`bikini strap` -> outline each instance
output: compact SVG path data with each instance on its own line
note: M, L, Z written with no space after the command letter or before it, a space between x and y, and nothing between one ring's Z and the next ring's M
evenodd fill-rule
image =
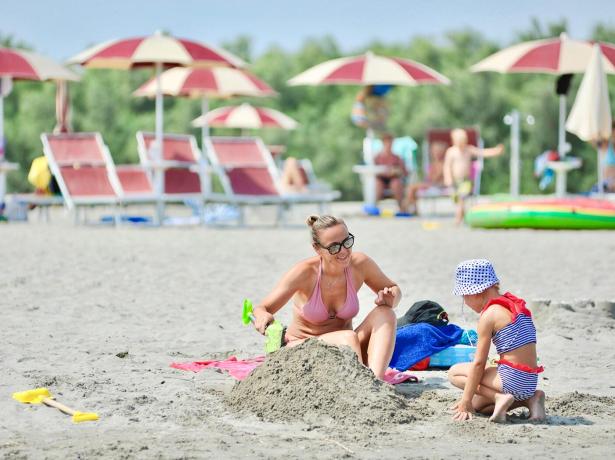
M496 304L502 306L510 311L515 319L520 313L530 317L532 316L530 310L527 309L525 300L522 299L515 296L509 292L504 293L506 294L490 300L483 308L481 315L492 305Z

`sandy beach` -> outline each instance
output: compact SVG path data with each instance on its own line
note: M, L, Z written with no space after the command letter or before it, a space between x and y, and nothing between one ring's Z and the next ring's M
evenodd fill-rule
M269 420L227 404L235 381L227 375L210 370L194 373L169 368L171 363L237 356L250 357L262 354L262 337L240 321L241 302L246 296L258 302L293 263L312 255L307 228L301 223L314 208L295 208L288 227L272 227L273 210L252 211L246 228L192 227L148 228L96 226L76 226L62 210L54 210L51 221L0 225L0 249L2 256L0 346L0 458L466 458L483 457L502 458L606 458L615 448L615 313L615 233L607 231L489 231L455 227L451 217L397 219L361 217L358 203L333 204L332 213L344 216L356 240L355 250L369 254L402 289L403 299L396 312L399 317L417 300L432 299L446 307L452 322L467 327L475 325L476 316L451 294L454 268L462 259L483 257L491 259L506 289L527 300L536 320L540 362L545 368L538 385L547 393L547 423L527 423L518 409L508 425L491 425L484 416L463 424L453 422L446 410L461 394L448 383L445 371L416 372L421 382L394 387L413 417L381 417L382 423L360 425L300 414L290 420ZM79 410L99 413L99 422L75 424L57 410L42 406L25 406L11 399L12 392L46 386L58 400ZM372 307L373 295L365 286L360 292L360 321ZM288 324L291 310L287 306L277 317ZM343 378L338 391L345 390Z

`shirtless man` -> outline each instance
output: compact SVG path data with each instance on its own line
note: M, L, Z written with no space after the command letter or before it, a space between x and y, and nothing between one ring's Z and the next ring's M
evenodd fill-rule
M456 215L456 223L460 225L463 221L465 213L465 199L471 194L473 187L471 175L472 159L475 157L494 157L502 154L504 150L503 144L499 144L495 147L481 149L468 144L468 139L466 131L462 129L454 129L451 133L451 140L453 145L447 149L444 161L443 170L444 182L445 186L454 188L454 199L457 204Z

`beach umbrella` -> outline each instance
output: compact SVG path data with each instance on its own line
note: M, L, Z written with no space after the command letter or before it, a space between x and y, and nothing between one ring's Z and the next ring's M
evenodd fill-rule
M3 98L7 96L11 90L13 80L22 80L45 81L51 80L62 81L77 81L81 77L63 66L48 58L33 52L19 49L0 48L0 162L4 157L4 137L3 114Z
M324 62L310 68L287 81L290 86L307 85L366 85L386 86L390 85L413 86L432 84L451 84L449 79L426 65L404 58L380 56L369 51L362 55L338 58ZM367 162L373 161L373 133L368 128L366 142L364 142L364 156Z
M597 141L609 138L612 132L612 124L610 104L606 74L604 68L604 61L600 45L594 44L592 56L578 91L577 95L566 124L566 129L584 141ZM603 180L599 151L598 154L598 187L600 193Z
M558 134L558 151L561 156L565 156L565 130L564 126L566 114L566 94L570 79L566 75L585 72L592 56L593 43L571 39L563 32L559 37L525 42L501 50L473 65L470 71L477 72L491 71L502 73L546 73L560 76L558 83L558 93L560 97L559 125ZM604 70L608 73L615 73L615 45L608 43L600 43Z
M338 58L321 63L299 74L288 81L290 86L303 85L392 85L414 86L426 84L449 84L450 80L443 75L425 65L408 59L379 56L369 51L363 55Z
M260 97L273 96L277 94L270 86L246 70L228 67L198 68L175 67L163 72L160 78L161 90L164 95L201 98L202 108L202 115L207 114L209 107L209 98L227 98L239 96L254 97ZM143 96L152 97L156 95L156 79L151 79L138 88L133 94L137 96ZM204 140L208 133L208 125L202 124L202 146L206 145Z
M157 32L150 36L113 40L92 47L71 58L68 62L82 65L88 68L128 69L146 67L154 67L156 72L156 97L155 150L153 157L158 159L162 158L163 112L163 97L160 79L164 67L185 66L205 68L219 66L242 67L246 64L239 58L221 49L190 40L175 37ZM162 189L162 174L158 167L155 172L156 191L161 197ZM158 206L158 220L162 221L162 201Z
M296 128L298 124L295 120L279 111L269 108L252 106L246 102L238 106L226 106L211 111L206 114L199 117L192 122L193 126L199 127L205 125L219 127L249 129L260 129L266 127L273 127L287 130L291 130Z

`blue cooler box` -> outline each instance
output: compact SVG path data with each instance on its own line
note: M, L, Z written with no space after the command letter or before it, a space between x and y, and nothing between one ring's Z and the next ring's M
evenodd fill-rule
M476 347L467 345L455 345L432 355L430 358L429 367L450 367L455 364L466 362L472 362L474 359Z

